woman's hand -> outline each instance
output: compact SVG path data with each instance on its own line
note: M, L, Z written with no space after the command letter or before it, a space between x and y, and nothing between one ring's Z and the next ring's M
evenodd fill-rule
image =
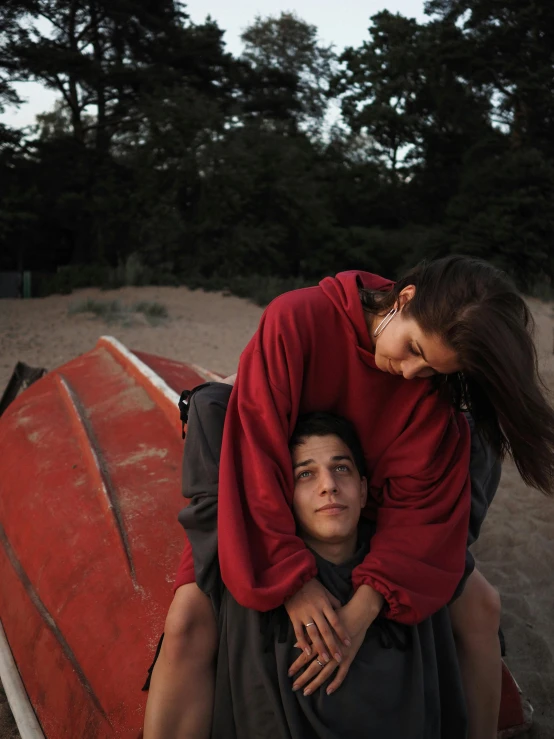
M304 689L304 695L310 695L337 671L334 679L328 686L326 691L329 696L342 684L355 657L364 639L367 630L379 613L384 601L383 596L369 586L361 585L347 605L337 611L341 620L351 637L351 645L344 650L344 657L340 662L334 659L323 665L320 657L311 658L304 652L293 664L288 673L290 677L296 675L301 668L308 664L307 668L301 676L297 678L293 685L293 690Z
M285 602L285 607L291 620L297 640L297 646L302 649L307 659L314 653L322 663L329 663L333 658L338 664L342 659L342 653L339 644L339 639L346 646L351 645L350 637L337 613L340 603L318 580L314 578L303 586L297 593Z

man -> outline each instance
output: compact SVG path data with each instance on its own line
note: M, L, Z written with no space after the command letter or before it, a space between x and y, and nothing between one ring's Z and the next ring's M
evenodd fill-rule
M349 634L360 645L353 662L331 660L326 664L295 649L296 637L284 606L264 614L240 606L220 581L208 524L205 530L188 531L193 546L198 585L211 597L217 616L219 638L212 735L213 739L252 739L257 736L284 739L337 739L341 737L402 737L406 739L460 739L466 735L465 709L451 626L446 607L416 627L395 624L375 613L367 613L367 627ZM353 424L328 412L300 417L290 442L291 462L294 472L293 510L298 533L316 557L319 580L327 590L331 601L348 626L357 605L352 586L352 570L367 555L375 525L360 517L368 496L364 455ZM216 480L224 412L230 389L218 385L205 388L191 409L184 469L184 487L196 510L190 519L198 521L198 506L208 511L211 482ZM306 624L306 636L310 638L311 624Z

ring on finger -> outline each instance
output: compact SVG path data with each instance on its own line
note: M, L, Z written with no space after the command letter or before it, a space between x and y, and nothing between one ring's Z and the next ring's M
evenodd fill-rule
M308 628L310 626L315 625L315 622L310 622L306 624L305 623L305 628Z
M324 662L323 664L319 659L316 659L316 661L321 668L325 667L324 666Z

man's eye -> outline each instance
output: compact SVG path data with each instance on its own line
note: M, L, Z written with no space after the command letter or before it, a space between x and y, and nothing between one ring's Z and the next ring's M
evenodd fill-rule
M306 470L301 472L300 472L297 477L297 479L301 479L309 476L310 474L310 472Z
M346 465L338 465L336 468L337 471L349 471L349 467Z

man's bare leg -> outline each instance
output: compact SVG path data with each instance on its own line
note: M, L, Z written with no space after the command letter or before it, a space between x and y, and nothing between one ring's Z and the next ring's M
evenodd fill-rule
M177 589L166 619L163 644L153 671L146 709L144 728L144 739L209 739L211 729L215 675L214 665L218 640L217 627L211 601L193 582Z
M500 622L500 597L497 591L476 569L468 579L463 593L450 607L450 611L467 705L469 726L468 739L496 739L501 696L501 652L498 634Z

